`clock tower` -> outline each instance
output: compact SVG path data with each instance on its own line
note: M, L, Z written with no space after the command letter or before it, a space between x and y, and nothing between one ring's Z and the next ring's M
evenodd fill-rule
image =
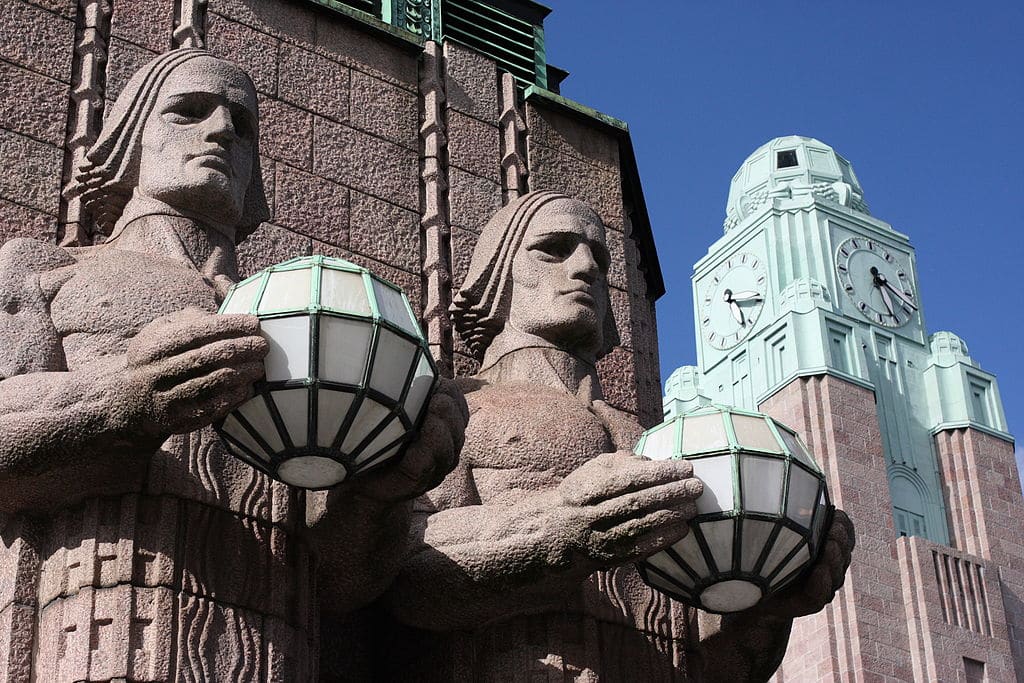
M949 332L927 333L914 252L908 237L871 213L851 164L828 145L808 137L790 136L773 139L752 153L731 180L723 235L694 266L693 290L699 366L679 368L666 383L665 417L711 401L765 412L800 430L825 469L837 505L848 512L857 526L858 546L845 588L825 613L799 620L778 680L856 680L874 674L898 680L967 680L981 669L990 680L1005 680L1024 670L1024 556L1024 506L995 377L972 360L962 339Z

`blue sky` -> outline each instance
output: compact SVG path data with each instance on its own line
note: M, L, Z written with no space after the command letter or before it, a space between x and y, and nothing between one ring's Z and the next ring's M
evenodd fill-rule
M693 264L721 234L729 180L751 151L776 135L803 134L827 142L853 163L873 214L910 236L917 253L920 289L928 331L951 330L965 339L975 360L997 375L1011 432L1024 429L1024 353L1024 196L1024 2L801 2L775 3L698 0L628 3L605 0L552 0L553 12L545 22L549 62L571 71L562 94L629 122L668 292L658 303L662 381L678 365L696 363L689 278Z

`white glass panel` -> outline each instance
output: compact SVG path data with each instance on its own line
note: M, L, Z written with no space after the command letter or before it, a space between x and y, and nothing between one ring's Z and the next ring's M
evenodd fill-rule
M309 374L309 358L310 336L309 332L310 318L306 316L260 320L262 335L267 339L270 349L265 361L266 379L271 382L306 378Z
M290 438L296 448L306 447L308 440L309 389L301 388L296 389L283 390L271 392L275 405L282 420L285 424Z
M415 424L425 403L434 378L434 374L425 353L420 352L419 361L408 393L404 405L405 414L411 422Z
M319 358L319 378L323 380L355 385L362 385L369 352L373 327L371 323L349 320L321 314L320 319Z
M273 311L293 311L306 310L310 303L311 270L307 268L294 270L271 273L267 286L260 301L258 311L261 313Z
M420 336L418 326L412 319L402 293L373 278L373 287L378 308L383 318L415 336Z
M321 277L320 304L330 308L367 316L371 314L362 273L342 271L324 268Z
M804 566L810 561L810 557L808 548L805 544L784 567L771 583L773 588L782 583L793 572Z
M277 475L285 482L293 486L312 489L329 487L339 483L345 479L346 471L343 465L329 458L317 456L300 456L285 461L278 468Z
M797 545L803 539L800 535L788 528L782 527L768 556L760 572L762 576L766 576L772 572L775 568Z
M284 445L276 425L262 396L256 396L240 406L238 410L241 414L271 448L276 453L284 451Z
M696 540L695 535L692 530L682 539L674 544L672 548L680 557L699 577L704 578L709 577L711 572L705 560L702 552Z
M374 389L397 401L401 396L407 378L417 350L417 346L411 342L382 327L379 330L379 335L371 372L370 386Z
M783 469L784 463L783 459L751 456L743 455L741 460L743 510L779 514L783 490Z
M672 594L684 595L692 599L692 597L683 589L664 580L653 572L647 571L647 582L653 587L660 591Z
M252 305L259 290L261 278L256 279L234 288L231 293L221 312L227 314L250 313L252 309Z
M229 415L225 420L222 427L224 431L252 452L252 454L261 459L269 461L269 456L264 450L238 421L233 415Z
M742 536L741 567L742 571L753 571L756 564L772 531L777 527L775 523L760 520L746 519L742 521Z
M733 531L735 522L731 519L700 523L700 528L703 533L719 572L723 572L732 569L733 545L734 538Z
M781 447L771 430L766 420L762 418L733 414L732 417L734 429L739 445L755 449L781 452Z
M318 401L317 412L318 416L317 433L317 445L324 448L329 448L333 442L347 415L355 395L351 393L321 389L318 393Z
M700 458L691 460L694 470L694 475L704 482L704 491L697 501L698 514L733 510L734 504L733 473L732 461L733 456L729 455Z
M377 435L363 451L360 455L356 457L355 462L358 465L370 459L384 448L402 436L405 432L400 420L396 416L381 433Z
M682 451L687 454L727 448L729 444L726 434L722 416L718 413L683 418Z
M795 435L786 429L779 427L778 430L787 448L794 457L801 462L810 466L814 469L818 469L817 465L815 464L802 444Z
M385 452L375 457L360 464L356 471L361 471L368 468L388 460L396 455L404 444L404 442L396 445Z
M789 518L806 528L810 528L818 492L818 480L810 474L795 465L790 465L789 485L786 514Z
M828 515L827 505L828 503L824 488L822 488L819 494L813 525L812 542L815 549L817 548L822 535L825 522Z
M363 400L358 412L346 435L342 444L342 449L345 453L349 453L363 441L370 432L380 424L382 420L388 417L390 413L389 409L382 405L367 398Z
M678 563L666 552L658 552L645 559L645 561L664 572L677 581L690 588L694 587L694 582L691 576L679 567Z
M670 424L663 425L648 433L644 443L642 455L653 460L664 460L671 459L675 453L676 440L675 438L678 421L672 421Z
M734 579L720 582L713 584L704 590L700 596L701 604L708 609L723 613L736 612L750 608L759 602L762 596L762 591L757 585L747 581Z

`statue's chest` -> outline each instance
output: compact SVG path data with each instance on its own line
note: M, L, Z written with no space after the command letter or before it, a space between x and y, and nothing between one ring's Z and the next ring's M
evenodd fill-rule
M615 450L606 428L599 418L576 398L563 392L534 385L498 385L469 393L466 398L470 408L470 416L462 458L472 467L481 495L500 493L511 488L535 488L556 483L585 462L599 454Z
M51 304L51 316L62 340L69 368L75 367L79 362L99 356L124 352L128 341L150 322L164 315L189 307L212 311L218 309L215 291L199 272L174 261L125 251L112 252L81 261L70 280L63 285Z

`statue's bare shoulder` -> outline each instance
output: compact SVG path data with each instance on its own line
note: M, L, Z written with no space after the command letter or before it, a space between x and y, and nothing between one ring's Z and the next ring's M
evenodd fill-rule
M63 282L70 276L69 267L77 262L76 256L69 250L34 239L18 238L7 242L0 249L0 379L28 373L63 369L63 355L60 345L60 339L49 313L50 301Z

